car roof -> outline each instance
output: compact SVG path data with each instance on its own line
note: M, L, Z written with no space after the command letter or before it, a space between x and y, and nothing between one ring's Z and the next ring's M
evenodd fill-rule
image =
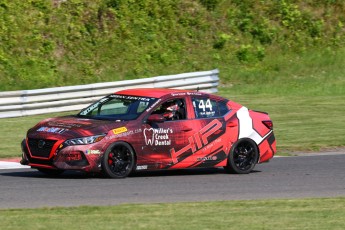
M168 94L175 93L182 93L191 92L195 92L197 91L187 90L172 89L154 88L138 88L134 89L130 89L122 90L115 93L117 94L133 96L142 96L149 97L160 98Z

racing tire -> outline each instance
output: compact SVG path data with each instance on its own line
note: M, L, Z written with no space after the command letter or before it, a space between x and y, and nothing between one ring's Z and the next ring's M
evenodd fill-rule
M247 174L251 172L255 166L258 161L259 157L259 153L256 145L252 140L248 139L243 139L235 143L231 149L231 150L228 156L228 161L227 166L224 167L226 171L226 172L236 174Z
M41 168L37 168L38 171L46 175L54 177L57 176L61 175L64 171L64 170L59 169L55 169Z
M122 142L117 142L110 146L106 152L104 154L102 161L102 171L105 176L111 178L124 178L128 176L133 170L135 165L135 154L133 149L128 143Z

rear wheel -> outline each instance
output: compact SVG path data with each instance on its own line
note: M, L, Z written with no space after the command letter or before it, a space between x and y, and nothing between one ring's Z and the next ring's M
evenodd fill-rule
M255 143L251 140L246 139L242 140L241 140L235 144L232 148L230 153L228 157L228 163L226 167L225 165L225 170L230 173L241 174L247 174L251 172L255 166L257 162L259 157L259 153Z
M118 142L111 146L105 153L103 157L102 164L102 169L105 176L112 178L124 178L128 176L133 170L135 163L135 156L134 151L130 145L124 142Z
M55 169L41 168L37 168L38 172L39 170L40 172L50 176L57 176L61 175L64 171L65 170Z

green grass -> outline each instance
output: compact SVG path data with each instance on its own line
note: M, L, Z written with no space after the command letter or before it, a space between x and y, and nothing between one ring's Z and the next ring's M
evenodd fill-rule
M316 150L338 146L345 146L345 141L344 137L345 133L345 83L344 70L345 62L345 50L341 49L339 51L323 50L314 50L298 54L278 54L271 57L259 66L245 67L234 70L233 68L231 75L221 78L222 84L219 94L247 106L252 109L264 111L268 112L273 120L277 141L278 151L312 150ZM220 72L221 77L224 75Z
M2 142L0 146L0 158L17 157L21 157L21 150L20 145L21 141L25 138L27 130L32 127L39 122L39 121L49 117L71 114L74 112L64 112L66 113L50 114L45 114L32 116L28 116L16 118L9 118L0 120L0 133L2 138Z
M269 112L270 117L274 122L274 130L276 135L278 152L308 150L318 150L326 148L330 148L340 146L345 146L345 138L344 140L345 131L344 127L345 121L345 106L341 106L345 100L345 96L284 96L260 95L237 95L232 98L236 101L243 104L252 109L256 110ZM219 94L227 96L231 94L222 88Z
M345 198L334 198L304 199L289 200L285 199L277 200L229 201L188 203L144 204L129 204L107 207L84 207L62 208L20 209L4 210L0 210L0 229L81 229L85 230L92 229L182 229L190 230L195 229L267 229L299 229L345 229Z

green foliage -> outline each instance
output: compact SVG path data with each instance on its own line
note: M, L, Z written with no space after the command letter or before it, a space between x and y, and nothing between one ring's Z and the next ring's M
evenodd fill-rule
M215 10L215 9L220 2L220 0L199 0L201 4L207 8L207 10L211 10L209 11Z
M251 45L241 45L241 47L236 52L236 56L238 60L242 63L255 63L264 59L265 55L265 49L261 46L259 46L255 48Z
M345 2L336 0L318 1L310 0L305 1L299 0L264 1L240 0L225 1L215 0L75 0L59 1L33 0L29 1L11 0L0 0L0 90L16 90L121 80L209 69L219 68L225 78L231 79L234 72L229 70L239 65L250 70L247 75L260 70L268 57L291 52L300 53L310 49L321 48L336 49L344 44Z
M223 34L220 34L218 38L215 42L213 46L213 48L218 49L220 50L224 48L226 42L230 40L231 36L227 34L221 33Z

